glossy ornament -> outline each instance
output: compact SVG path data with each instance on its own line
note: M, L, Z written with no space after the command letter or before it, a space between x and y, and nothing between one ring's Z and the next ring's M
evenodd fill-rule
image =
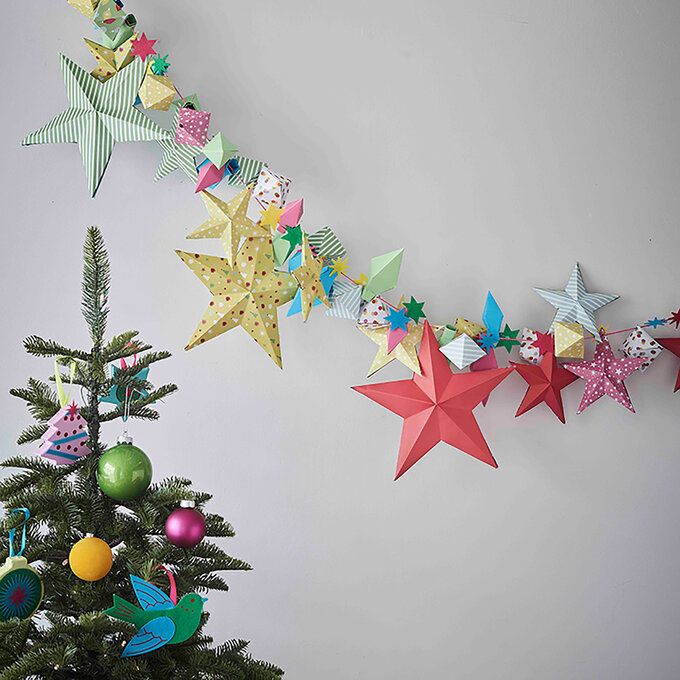
M111 549L107 543L101 539L89 534L84 538L78 541L71 549L69 556L69 565L74 574L81 580L91 582L99 581L109 573L112 567L113 558Z
M43 583L38 573L30 566L25 558L21 556L15 556L6 558L5 564L0 568L0 621L6 621L12 618L27 619L33 615L41 603L43 596Z
M97 481L103 493L117 501L128 501L137 498L143 494L151 483L153 470L151 462L147 455L140 449L132 444L132 439L127 437L121 437L116 445L105 451L98 462Z
M165 532L169 542L177 547L188 549L193 548L201 542L205 536L206 532L206 527L205 518L201 512L196 509L193 501L181 501L181 507L172 511L168 517L165 524Z

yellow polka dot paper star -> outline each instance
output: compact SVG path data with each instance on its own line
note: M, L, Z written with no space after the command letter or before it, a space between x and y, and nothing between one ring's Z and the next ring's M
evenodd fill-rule
M269 235L267 231L247 217L247 213L250 197L250 190L246 188L227 203L206 191L200 193L210 218L189 234L186 238L193 239L220 238L226 254L226 258L230 266L234 264L241 242L244 238L255 237L265 237Z
M87 46L98 65L91 71L91 75L103 82L114 76L119 71L132 62L134 55L132 51L133 40L137 37L135 33L130 39L114 50L84 38L84 40Z
M314 258L308 239L306 234L303 238L302 250L301 265L292 272L300 287L302 311L303 321L307 320L317 298L328 307L331 306L321 281L321 272L324 266L322 260Z
M186 348L187 350L210 340L238 326L242 327L265 351L281 369L282 364L277 309L294 298L297 286L293 275L275 270L271 237L255 238L251 237L246 240L237 255L234 268L225 258L177 251L178 255L210 291L213 296Z
M421 375L421 370L416 349L422 339L423 325L408 324L408 333L398 345L389 354L387 348L389 327L370 327L359 325L360 330L374 342L378 345L378 350L367 375L369 377L394 360L398 361L415 373Z
M368 281L368 277L365 273L361 273L358 278L357 277L356 283L361 286L365 286Z
M332 272L333 272L337 275L346 275L348 271L349 265L348 267L349 258L337 258L332 261L330 267Z
M267 228L273 232L277 227L282 214L283 214L285 208L280 208L270 203L264 211L260 211L262 216L260 220L260 225Z

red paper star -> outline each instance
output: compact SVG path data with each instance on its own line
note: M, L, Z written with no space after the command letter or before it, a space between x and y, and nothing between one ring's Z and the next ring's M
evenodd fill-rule
M352 387L404 419L395 480L403 474L438 443L442 441L492 466L497 466L472 411L499 384L512 372L511 367L470 373L453 374L446 358L439 350L439 345L429 324L425 321L422 340L418 355L423 375L413 375L412 379Z
M558 365L556 358L552 352L547 352L539 365L511 363L517 371L528 384L528 389L516 413L516 417L525 413L541 403L545 403L549 407L562 423L566 423L561 395L561 390L578 379L576 375Z
M554 336L550 334L546 334L536 331L537 337L533 344L539 351L539 354L542 356L548 353L554 352Z
M676 356L680 358L680 338L655 338L659 344L667 350L674 354ZM680 391L680 371L679 369L675 385L674 392ZM680 309L679 312L680 315Z
M151 40L146 37L145 33L142 33L141 37L137 38L132 41L132 53L143 61L145 61L149 56L157 54L153 46L157 40Z
M674 324L676 328L680 327L680 310L679 308L677 312L671 312L671 316L668 318L669 322Z

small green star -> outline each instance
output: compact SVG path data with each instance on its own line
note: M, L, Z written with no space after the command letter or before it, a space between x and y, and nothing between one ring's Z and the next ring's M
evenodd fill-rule
M303 232L301 227L302 226L298 225L294 227L286 227L286 233L280 239L289 242L289 255L296 247L301 245L303 240Z
M520 345L520 341L516 339L519 334L519 330L512 330L506 322L503 332L500 335L500 340L498 341L497 346L504 347L509 354L511 351L513 346Z
M156 76L161 76L166 74L171 64L167 61L168 55L163 56L158 55L152 60L151 69Z
M423 312L424 302L420 302L416 301L412 295L409 302L404 303L404 307L406 310L407 316L413 320L417 324L421 318L425 318L426 316Z

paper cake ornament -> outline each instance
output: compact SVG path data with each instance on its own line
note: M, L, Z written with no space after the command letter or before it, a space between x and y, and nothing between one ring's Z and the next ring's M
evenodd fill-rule
M486 356L486 352L471 338L465 334L461 334L440 348L440 350L458 369L464 369L476 361Z
M595 316L595 312L606 305L616 300L620 296L600 293L588 293L585 287L579 264L576 263L573 269L568 283L563 291L552 290L540 288L533 288L537 293L557 309L551 330L555 322L579 323L597 339L599 338L599 331Z
M538 365L511 363L514 368L527 383L528 387L524 397L516 413L516 417L520 416L542 403L546 404L562 423L566 422L561 394L563 389L578 379L576 375L559 365L553 353L546 353Z
M661 353L663 351L663 347L641 327L637 326L627 337L620 348L625 356L635 358L640 357L646 360L639 367L640 373L644 372Z
M370 268L368 279L362 294L362 298L367 301L387 291L391 290L396 286L399 274L403 256L403 249L400 249L372 258Z
M519 351L520 357L531 364L538 365L541 359L541 353L536 343L538 340L538 334L535 330L527 328L523 328L520 335L520 346Z
M323 258L328 261L332 261L346 256L346 250L337 236L330 227L324 227L309 235L309 243L316 255Z
M134 107L134 102L144 71L144 64L137 60L105 82L100 82L65 56L60 55L69 103L69 108L38 130L30 134L22 141L23 145L54 143L78 143L81 153L91 195L95 195L109 161L115 142L150 141L166 138L169 133L161 128Z
M363 304L359 317L358 324L372 327L388 325L385 319L387 313L387 306L381 299L376 297L368 302Z
M680 337L669 337L667 338L656 338L657 342L665 349L673 354L680 359ZM680 368L678 372L674 389L674 393L680 391Z
M282 367L277 311L278 307L292 300L297 288L296 280L289 273L276 271L274 267L271 238L248 238L239 251L233 269L225 258L176 251L178 255L209 290L213 296L186 348L190 349L234 328L240 326L257 342L278 366Z
M243 240L250 237L268 237L268 232L247 217L247 212L250 199L250 190L246 188L228 202L223 201L207 191L203 191L200 195L208 213L209 218L187 236L188 239L205 239L220 238L226 254L226 260L232 267L236 259L239 248Z
M121 655L123 658L137 656L151 652L167 645L172 645L184 642L193 636L199 627L205 599L196 593L185 594L177 603L156 586L133 575L129 576L139 607L114 594L113 599L113 606L103 612L108 616L136 626L137 632L126 645Z
M228 160L238 153L238 149L220 132L219 132L209 140L203 147L202 152L209 161L215 166L219 168L224 167Z
M420 364L418 360L417 349L422 337L423 325L410 324L405 335L399 343L390 351L388 347L389 331L387 327L377 327L359 326L361 331L378 346L377 352L369 369L367 377L371 376L385 366L393 361L398 361L414 373L421 374Z
M487 329L481 325L470 321L462 317L458 317L455 322L456 335L465 334L472 338L477 337L485 333Z
M596 348L594 357L592 361L573 362L566 364L565 368L586 381L584 393L577 412L579 414L600 398L606 395L634 413L634 409L624 382L627 378L645 362L645 358L616 358L606 337L599 342Z
M67 0L69 5L70 5L77 10L87 18L93 21L95 13L100 0Z
M146 68L146 73L139 89L138 95L141 102L145 109L164 111L169 110L177 94L174 84L167 75L156 75L151 68L151 62ZM137 60L133 63L142 65L145 63Z
M554 355L560 358L583 359L585 355L585 338L584 329L582 325L578 323L558 322L554 322ZM537 348L539 344L535 341Z
M453 374L445 357L439 350L438 343L427 320L424 325L422 341L418 355L422 373L407 380L357 386L352 388L404 419L397 464L396 479L402 475L438 443L442 441L494 467L498 467L471 411L499 384L513 371L508 368L477 372Z
M330 299L331 305L326 311L326 315L332 317L347 319L354 321L358 320L361 310L361 287L347 280L340 278L335 281Z
M179 115L177 124L175 141L179 144L185 144L202 147L207 144L207 138L210 120L211 116L210 112L195 109L192 105L182 107L178 110Z
M38 452L42 457L48 458L61 465L70 464L91 453L88 443L89 437L86 420L80 415L79 408L74 404L62 407L48 422L48 428Z
M271 205L280 208L284 206L289 191L291 180L281 175L275 174L266 167L262 167L259 173L253 192L254 201L249 216L254 220L259 219L259 215L258 204L260 209L265 210Z
M85 43L96 61L97 65L91 72L92 76L103 82L114 76L119 71L131 63L134 58L132 51L133 37L114 50L87 39L85 39Z
M182 170L187 177L196 183L198 176L195 159L202 150L198 147L176 143L174 134L168 134L166 138L157 141L163 152L162 159L154 177L154 181L158 181L176 170ZM174 114L173 125L173 133L177 128L177 124L179 116L179 107L176 107Z
M323 261L314 257L307 238L306 235L303 240L300 266L296 267L292 273L299 285L300 301L303 320L306 322L317 299L321 301L325 306L330 307L330 303L328 297L321 280L321 275L323 267Z

